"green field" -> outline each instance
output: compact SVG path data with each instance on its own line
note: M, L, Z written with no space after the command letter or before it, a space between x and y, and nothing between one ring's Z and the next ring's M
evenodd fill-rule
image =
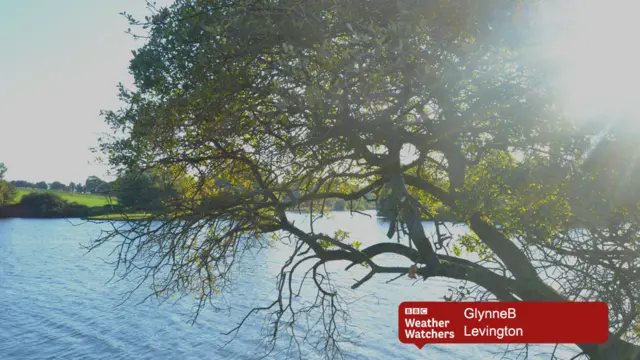
M124 221L128 220L132 221L139 220L144 220L150 217L150 214L143 214L139 213L135 214L122 214L118 213L116 214L112 214L93 216L88 217L88 220L106 220L104 221L113 220L120 220Z
M24 189L20 188L22 189L18 189L18 194L14 200L14 204L20 202L21 198L27 194L36 192L45 193L53 193L58 195L67 201L71 203L75 203L89 207L100 207L105 205L118 203L115 198L109 198L103 195L91 194L82 194L72 193L64 191L47 190L29 189Z

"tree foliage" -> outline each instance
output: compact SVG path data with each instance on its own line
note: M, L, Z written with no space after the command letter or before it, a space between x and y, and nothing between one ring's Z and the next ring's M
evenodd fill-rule
M15 186L11 183L3 179L8 169L4 164L5 163L0 162L0 206L8 204L12 202L17 195L17 190Z
M111 185L105 181L96 176L89 176L85 182L84 189L86 192L100 194L107 194L111 189Z
M10 182L16 187L23 188L35 188L35 184L28 181L22 180L15 180Z
M409 268L378 265L374 256L391 253L404 256L417 264L420 277L447 277L465 282L467 291L454 300L483 297L486 293L499 300L554 301L607 299L611 310L611 336L605 345L577 345L592 359L622 359L636 351L638 316L638 199L635 195L620 201L606 193L604 184L624 175L624 167L585 161L601 128L578 127L563 118L554 105L552 92L546 85L545 68L531 61L529 39L535 28L520 12L522 2L505 0L256 1L191 1L156 10L144 23L129 19L149 32L146 44L135 52L129 68L136 82L134 91L120 86L120 98L127 106L104 114L115 135L101 145L115 170L160 169L179 189L149 221L135 221L96 240L93 246L120 240L120 255L127 272L143 269L157 296L194 292L203 305L226 287L229 270L245 248L264 246L273 240L292 243L293 252L280 274L275 301L261 311L272 311L273 337L292 330L299 312L318 310L321 318L335 320L340 313L338 292L321 282L324 263L341 260L366 267L370 273L352 286L356 289L377 274L408 274ZM388 237L402 236L403 242L382 242L363 249L343 232L329 235L306 230L289 220L287 209L302 207L315 215L325 212L327 200L379 202L390 218ZM420 219L434 215L440 209L471 228L471 233L451 240L454 255L445 254L444 237L428 238ZM296 292L285 285L296 275L313 278L320 299L312 309L300 310L291 304ZM338 356L339 336L330 325L320 346L328 357ZM476 252L483 260L476 264L462 258L462 252ZM303 262L313 262L311 273L297 274L295 269ZM154 249L166 249L159 260ZM164 224L153 228L152 221Z
M152 171L134 171L130 170L118 177L114 184L114 193L118 200L118 204L128 211L159 211L163 206L163 201L169 198L175 192L170 184L164 182L162 176Z
M29 216L45 218L50 217L56 217L67 212L70 207L69 203L57 194L46 192L39 193L39 192L25 194L20 201L19 205L28 210Z
M64 184L58 181L55 181L49 184L49 189L54 190L66 190L67 188L68 187Z
M35 183L35 188L38 189L44 190L48 189L48 186L46 182L42 181Z
M10 183L6 181L0 181L0 206L9 204L16 198L17 194L17 188Z

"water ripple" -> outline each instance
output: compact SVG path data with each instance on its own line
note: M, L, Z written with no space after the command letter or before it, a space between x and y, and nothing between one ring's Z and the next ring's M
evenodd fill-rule
M0 360L81 359L250 359L261 353L261 331L264 318L251 318L236 339L226 347L221 346L229 339L220 333L231 330L251 307L265 305L274 296L275 278L289 252L281 247L261 252L239 264L237 271L238 280L225 298L231 307L228 312L203 311L197 324L193 326L188 324L191 305L188 301L172 306L168 303L159 307L151 302L135 305L146 293L139 293L123 306L118 306L125 291L130 290L132 283L106 283L112 275L112 268L101 260L108 258L108 247L87 255L79 246L101 230L97 224L74 226L63 220L13 220L0 220L0 335ZM408 279L386 284L387 277L374 278L356 292L349 290L352 279L362 276L364 272L354 268L343 277L344 297L351 300L361 298L349 308L353 319L352 334L360 336L360 346L346 347L349 355L367 359L438 359L501 358L493 354L500 351L500 347L485 345L431 345L419 350L413 346L402 344L397 339L397 306L403 300L439 300L453 282L433 279L415 284ZM352 218L346 213L337 213L331 222L323 223L322 231L328 233L342 226L364 244L386 239L376 220L364 217ZM317 358L319 354L309 352L304 359ZM344 266L334 266L336 272L344 272ZM397 261L398 257L388 256L384 261ZM268 357L274 359L283 358L281 354Z

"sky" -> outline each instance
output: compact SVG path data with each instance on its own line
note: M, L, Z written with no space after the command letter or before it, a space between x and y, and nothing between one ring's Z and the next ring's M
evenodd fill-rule
M561 91L561 98L567 110L574 114L583 117L604 115L625 117L635 128L639 125L640 111L637 98L637 85L640 81L640 44L637 39L640 28L637 18L640 11L640 3L634 0L565 0L548 9L545 19L546 34L542 38L544 56L555 63L558 70L556 81Z
M8 168L8 180L83 182L88 176L95 175L108 180L107 167L95 163L95 156L89 149L97 144L97 138L108 129L99 115L100 109L115 109L119 107L116 87L119 81L130 87L131 81L128 66L132 50L144 44L125 33L129 23L118 13L126 11L138 16L148 14L143 0L0 0L0 159ZM560 67L557 80L563 91L563 99L578 117L620 111L631 114L636 126L640 126L640 109L637 105L635 87L640 81L640 49L636 38L640 27L636 20L640 5L633 0L567 0L560 2L545 2L556 4L543 11L546 32L540 40L544 47L534 50ZM169 4L172 0L160 0L159 5Z
M82 182L91 174L107 179L107 167L95 163L95 156L89 149L97 144L97 138L108 129L99 113L101 109L115 109L119 107L116 87L119 81L130 87L131 81L128 66L132 50L142 45L142 40L135 40L125 33L129 26L127 21L118 13L126 11L138 16L147 14L143 0L0 0L0 160L8 167L7 180Z

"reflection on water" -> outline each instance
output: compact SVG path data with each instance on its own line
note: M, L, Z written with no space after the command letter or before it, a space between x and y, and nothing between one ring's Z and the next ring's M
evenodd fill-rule
M275 278L291 250L282 245L247 257L240 263L233 288L220 299L229 305L228 310L218 312L205 308L195 326L188 323L192 302L186 299L175 304L137 303L148 293L143 289L120 307L121 296L134 285L124 282L107 283L114 269L103 260L109 259L110 248L102 248L86 255L79 245L97 236L102 225L86 223L76 227L79 221L10 219L0 221L0 359L147 359L251 359L261 354L260 341L264 317L250 318L234 341L221 348L229 338L221 334L233 328L249 309L272 302L275 292ZM348 349L348 356L370 359L501 359L504 347L488 345L429 345L422 349L400 343L397 336L397 307L400 302L410 300L440 300L454 282L441 279L414 282L406 277L387 284L394 275L381 275L372 279L356 291L345 289L344 296L349 299L360 299L348 307L352 315L353 333L360 336L360 346ZM386 228L373 218L338 211L329 219L322 219L314 225L316 231L331 233L339 228L349 231L352 238L366 244L389 240L385 237ZM343 275L333 279L347 288L367 270L354 268L345 273L343 264L334 264L331 268ZM537 347L529 351L530 358L549 358L550 347ZM410 264L397 257L389 256L380 262L397 266ZM574 353L557 351L558 358L568 358ZM298 224L305 220L303 215L292 214ZM465 232L464 227L453 227L452 231ZM428 233L433 231L431 224L425 224ZM305 358L315 358L309 353Z

